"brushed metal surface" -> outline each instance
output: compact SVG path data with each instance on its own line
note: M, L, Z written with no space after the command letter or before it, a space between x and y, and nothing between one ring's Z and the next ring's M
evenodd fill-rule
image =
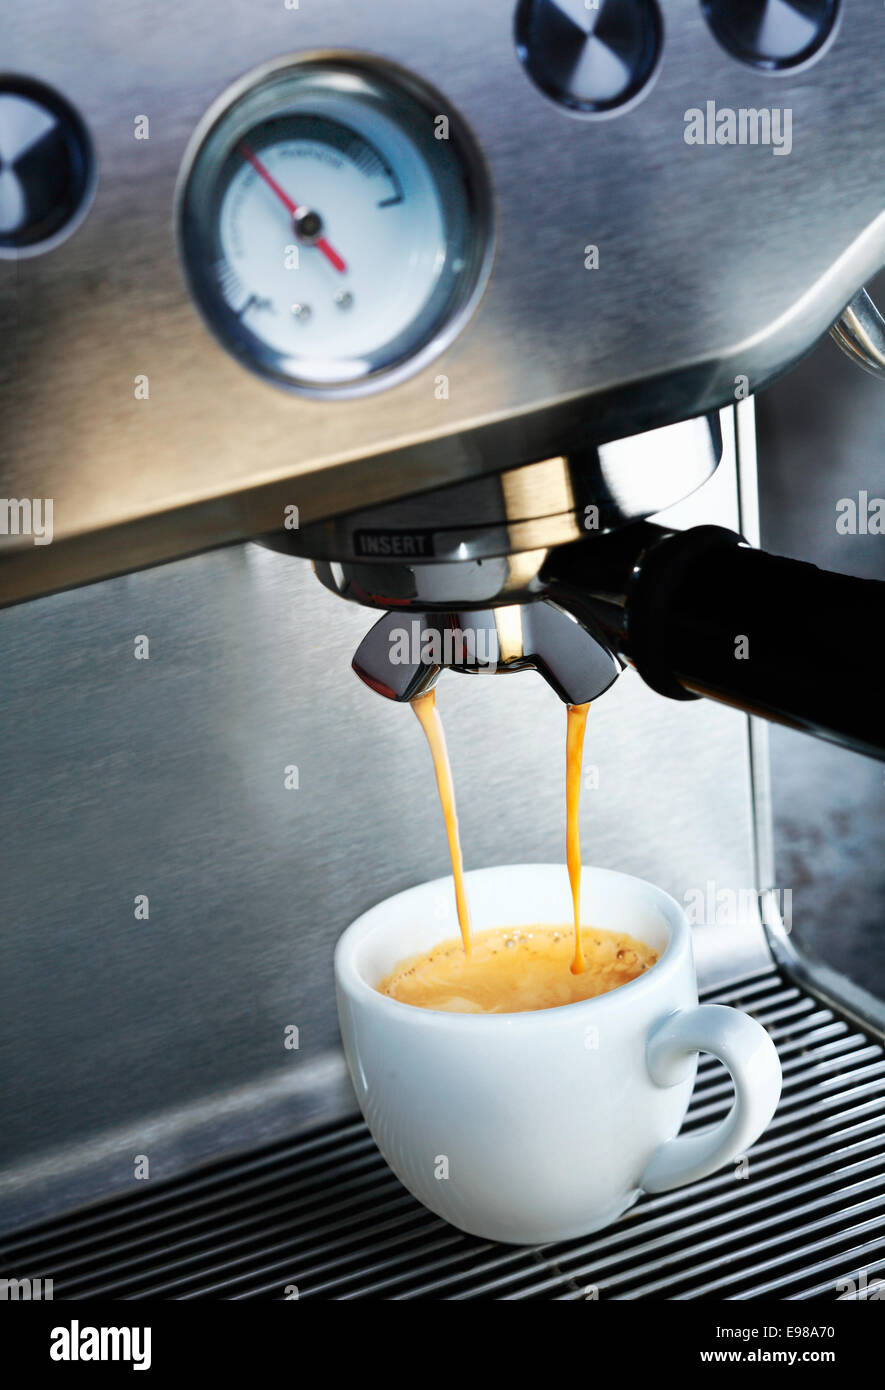
M231 548L7 610L0 615L5 724L0 873L3 895L0 991L0 1225L16 1224L129 1183L136 1154L147 1154L156 1176L296 1128L314 1116L354 1105L341 1068L332 978L332 947L346 923L378 899L447 871L445 837L423 733L409 711L369 692L350 671L350 658L372 615L322 590L305 562L249 545ZM628 670L592 708L584 771L598 783L582 796L584 860L648 877L679 899L711 882L739 893L755 884L746 717L714 703L661 700ZM527 671L501 683L445 674L437 693L449 739L467 867L535 860L564 860L565 710L541 678ZM696 495L662 516L675 523L739 524L732 431L726 428L724 463ZM135 918L136 896L149 896L149 920ZM138 636L149 637L149 660L133 657ZM298 1050L284 1047L287 1026L299 1028ZM286 768L298 767L298 790L285 789Z
M366 534L401 535L426 530L427 553L437 561L455 561L468 572L467 560L523 553L587 538L589 505L595 506L595 529L610 529L650 515L685 498L708 480L718 464L721 451L719 413L671 424L580 452L579 457L547 459L415 495L376 508L348 512L344 516L263 537L261 542L284 553L344 562L369 555L377 566L404 566L403 551L365 546ZM448 598L455 600L460 586L453 584Z
M629 110L602 120L568 114L538 91L518 62L512 36L513 0L454 0L442 9L428 0L384 0L357 6L342 1L257 8L243 0L160 0L146 9L138 0L34 0L4 15L3 65L57 86L84 114L95 140L100 171L97 197L85 225L53 253L0 267L0 496L54 498L56 543L36 548L23 537L1 537L0 600L7 602L273 529L292 503L305 521L563 451L576 426L603 440L693 414L732 398L737 374L757 387L808 349L885 257L884 195L875 174L885 154L885 126L870 115L879 108L885 32L876 6L845 0L835 37L815 61L795 72L771 76L739 64L716 44L696 0L664 0L664 54L652 84ZM499 239L490 283L470 323L440 359L412 379L367 399L331 403L297 399L250 376L212 341L189 300L173 246L172 205L176 176L189 136L209 104L245 71L281 54L326 47L378 53L437 86L467 122L487 160ZM778 157L769 146L689 146L684 142L685 112L710 100L720 109L784 107L792 111L792 152ZM584 270L585 246L599 246L599 270ZM150 140L134 139L138 115L150 116ZM150 379L150 400L135 400L134 379ZM448 377L448 398L438 400L437 375Z

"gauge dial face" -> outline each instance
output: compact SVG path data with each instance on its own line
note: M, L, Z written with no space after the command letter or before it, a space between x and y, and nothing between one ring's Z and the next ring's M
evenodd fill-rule
M421 367L452 339L476 301L490 254L487 203L479 160L463 132L453 132L453 116L378 68L314 61L266 70L211 114L186 157L179 201L180 244L191 291L215 335L240 361L281 384L313 394L352 394L382 386Z

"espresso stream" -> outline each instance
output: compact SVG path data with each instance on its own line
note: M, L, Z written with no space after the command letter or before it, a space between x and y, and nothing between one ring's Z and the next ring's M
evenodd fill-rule
M442 723L435 701L435 690L431 690L411 701L412 707L426 735L431 751L440 801L444 816L454 882L458 917L464 952L469 956L471 952L471 926L463 875L463 865L455 803L453 782Z
M572 896L575 940L574 956L570 967L573 974L577 974L585 970L585 958L583 950L580 921L581 854L579 827L579 804L584 738L590 706L588 703L567 706L566 797L566 841L567 865Z
M566 854L573 909L573 930L545 925L487 930L473 940L464 880L452 775L434 690L411 701L430 746L449 847L462 942L448 941L419 956L403 962L378 986L380 991L417 1006L469 1012L514 1012L555 1007L606 992L635 977L657 961L657 952L626 935L581 927L581 854L579 832L579 806L583 750L590 703L568 706L566 750Z

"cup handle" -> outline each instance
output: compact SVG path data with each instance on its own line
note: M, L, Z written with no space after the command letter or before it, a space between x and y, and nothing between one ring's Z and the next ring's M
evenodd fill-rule
M667 1140L656 1149L638 1184L647 1193L664 1192L712 1174L753 1144L771 1120L780 1097L782 1076L777 1050L764 1028L747 1014L723 1005L702 1005L668 1016L649 1036L646 1052L649 1074L657 1086L668 1087L685 1080L693 1053L701 1051L714 1055L727 1067L735 1086L735 1099L728 1116L711 1130Z

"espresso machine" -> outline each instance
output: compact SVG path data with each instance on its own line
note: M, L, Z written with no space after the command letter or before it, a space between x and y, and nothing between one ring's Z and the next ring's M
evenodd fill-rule
M773 721L868 759L885 759L885 692L875 659L885 585L761 550L754 401L830 334L860 367L885 376L885 323L864 287L885 261L885 210L876 179L882 19L858 0L760 6L717 0L494 0L487 3L281 6L154 5L150 34L138 5L39 0L9 19L0 100L0 597L7 709L3 1064L0 1274L53 1279L59 1297L440 1297L863 1297L884 1267L885 1003L804 951L775 868L767 726ZM515 1252L457 1233L419 1206L384 1167L359 1116L339 1045L331 979L331 946L348 922L389 893L448 871L425 748L403 705L438 683L452 754L467 867L563 859L564 705L592 701L583 816L584 860L641 875L691 904L702 997L737 1004L766 1024L781 1053L785 1092L775 1121L749 1155L749 1182L727 1173L641 1204L625 1225L553 1248ZM716 1121L731 1103L718 1063L702 1062L688 1127Z

